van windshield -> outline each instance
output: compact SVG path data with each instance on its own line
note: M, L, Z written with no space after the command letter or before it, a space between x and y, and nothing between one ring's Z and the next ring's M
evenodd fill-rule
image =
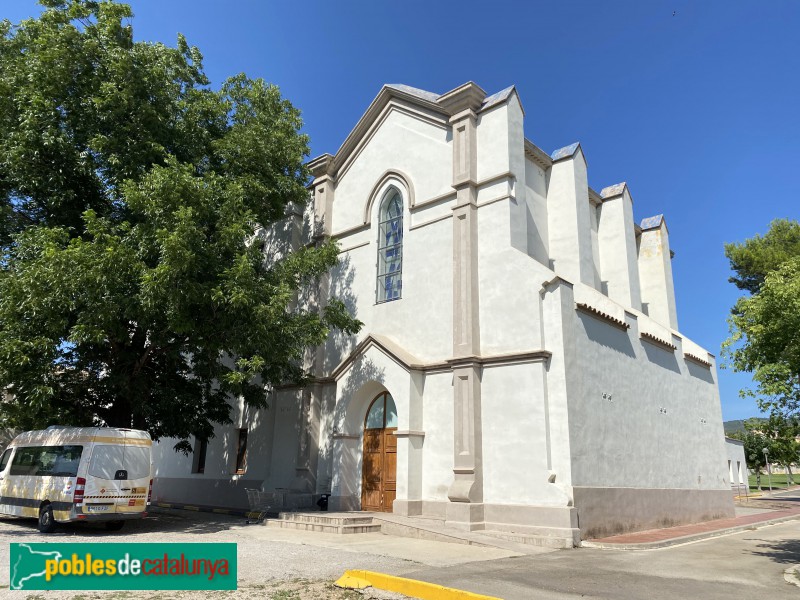
M98 445L94 447L88 473L92 476L113 481L118 471L128 471L125 479L129 480L146 478L150 476L150 449L146 447L114 445Z

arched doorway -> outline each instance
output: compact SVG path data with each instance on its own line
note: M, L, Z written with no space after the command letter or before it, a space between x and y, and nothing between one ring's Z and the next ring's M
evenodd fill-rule
M396 493L397 440L393 433L397 428L397 409L391 395L387 392L382 392L370 404L364 422L361 507L363 511L391 512Z

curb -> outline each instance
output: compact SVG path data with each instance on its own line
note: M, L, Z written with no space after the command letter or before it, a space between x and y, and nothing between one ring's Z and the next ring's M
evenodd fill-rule
M784 571L784 578L787 583L800 587L800 565L796 565L788 568Z
M426 582L363 570L348 570L333 584L339 587L353 589L361 589L369 587L402 594L423 600L502 600L495 597L460 590Z
M645 550L658 549L717 537L748 530L754 530L762 527L800 519L800 513L794 515L716 530L682 536L655 542L633 543L615 543L595 541L581 541L581 548L613 549L618 550Z
M155 502L150 505L160 508L175 510L184 510L200 512L213 513L234 516L244 517L250 519L256 519L261 516L261 512L253 512L248 510L238 509L232 509L208 506L160 502Z

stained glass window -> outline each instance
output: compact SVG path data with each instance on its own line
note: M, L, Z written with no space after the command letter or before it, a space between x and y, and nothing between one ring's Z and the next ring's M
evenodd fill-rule
M403 208L402 197L397 189L391 188L384 197L379 213L379 226L377 280L377 302L380 303L400 299L402 290L402 253L403 231Z

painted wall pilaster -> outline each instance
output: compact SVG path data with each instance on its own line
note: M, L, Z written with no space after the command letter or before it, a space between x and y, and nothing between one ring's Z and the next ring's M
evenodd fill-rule
M478 278L477 175L477 153L476 116L473 110L467 109L451 118L453 130L453 186L457 192L457 200L453 212L453 313L454 323L453 357L454 441L454 479L448 491L448 498L453 502L481 502L483 497L481 465L482 447L481 441L480 366L471 359L480 355Z

